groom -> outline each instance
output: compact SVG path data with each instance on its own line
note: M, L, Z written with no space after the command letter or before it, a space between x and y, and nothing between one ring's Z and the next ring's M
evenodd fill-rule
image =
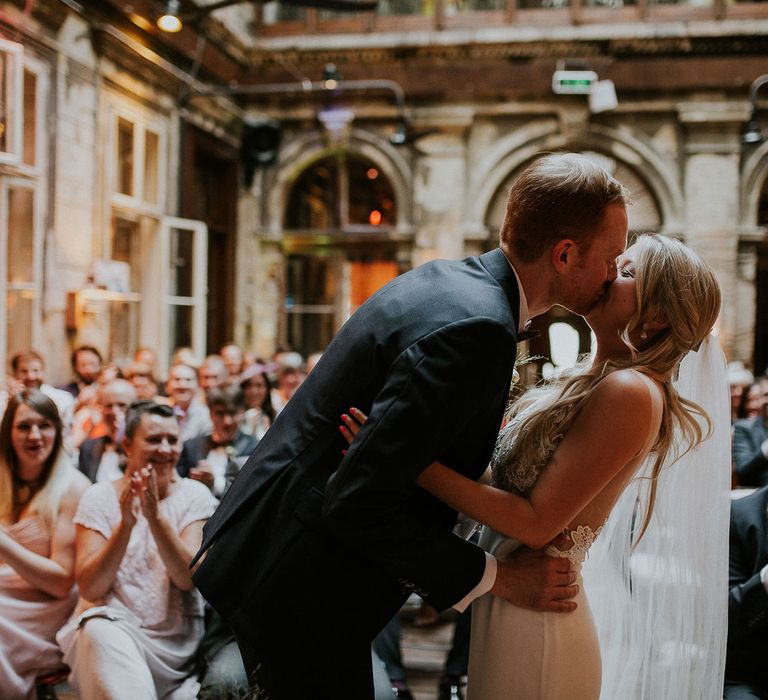
M530 553L499 561L452 533L457 513L414 485L418 474L436 460L476 480L489 462L508 396L518 340L527 321L558 303L582 314L597 302L616 274L615 260L627 243L626 190L606 172L580 154L557 154L538 159L522 173L511 189L499 249L461 261L433 261L399 277L369 299L340 330L318 364L257 447L206 526L200 553L208 550L193 578L204 595L233 627L254 685L270 700L372 699L370 641L413 591L437 609L465 609L472 599L489 591L523 607L564 612L574 609L575 577L566 560ZM336 426L351 405L370 415L354 444L342 458L346 445Z

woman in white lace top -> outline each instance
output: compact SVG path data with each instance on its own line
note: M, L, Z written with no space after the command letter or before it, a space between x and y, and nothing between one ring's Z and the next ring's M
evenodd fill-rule
M679 395L672 381L682 358L709 335L720 309L720 291L713 272L695 253L676 240L662 236L642 236L617 261L618 277L586 317L598 341L594 356L547 385L528 392L515 404L510 420L500 434L491 466L491 485L474 482L437 462L420 475L418 484L458 510L489 526L482 532L481 545L498 559L524 544L553 556L569 557L577 572L615 503L648 456L651 462L645 507L635 513L634 540L641 538L649 526L661 469L677 452L677 446L695 447L713 428L702 408ZM473 621L468 700L597 700L601 692L600 649L590 609L582 587L566 615L519 608L490 593L473 603Z
M198 687L193 672L194 655L203 631L202 600L191 580L188 564L201 539L203 523L215 510L215 501L207 487L196 481L180 478L175 470L181 448L178 423L170 407L145 400L132 405L127 414L125 448L128 460L124 477L116 481L93 484L83 496L74 519L77 526L77 580L84 603L74 618L56 635L72 672L71 681L82 699L195 698Z

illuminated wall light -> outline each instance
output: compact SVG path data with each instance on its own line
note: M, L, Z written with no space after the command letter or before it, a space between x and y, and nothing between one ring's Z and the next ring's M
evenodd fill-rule
M370 180L374 180L378 178L379 173L377 169L375 168L369 168L366 173L366 175Z
M381 212L377 210L370 211L369 219L369 223L374 226L380 225L382 220L382 216Z

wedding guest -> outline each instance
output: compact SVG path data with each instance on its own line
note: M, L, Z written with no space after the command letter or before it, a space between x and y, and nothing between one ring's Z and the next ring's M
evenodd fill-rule
M276 385L271 392L272 404L276 414L279 414L298 389L305 377L303 359L299 353L293 352L282 352L275 355L274 360L278 365Z
M169 400L179 421L182 440L185 441L191 438L208 433L212 427L208 407L197 398L198 385L196 369L192 365L182 364L175 364L170 368L168 380L166 386Z
M89 485L87 479L76 471L63 448L63 435L60 417L53 401L35 389L27 389L11 397L0 425L0 611L0 695L6 700L20 700L31 697L36 677L64 668L61 653L54 639L55 634L71 613L78 597L74 587L75 533L73 517L81 495Z
M76 400L82 389L86 387L93 385L99 378L102 368L103 361L100 352L94 346L88 345L80 345L72 352L71 359L71 364L74 375L73 381L65 385L59 386L60 389L69 392Z
M135 361L123 370L124 378L134 386L139 400L152 400L160 393L158 384L154 376L150 365Z
M128 461L125 473L119 481L94 483L84 494L76 513L76 576L82 598L99 603L78 614L56 635L71 671L70 681L82 700L101 698L120 700L166 697L193 698L198 688L194 675L194 655L203 631L202 600L192 584L188 563L200 541L203 523L214 512L215 500L204 485L179 477L176 468L181 449L179 426L171 406L146 401L133 404L126 415L124 445Z
M725 700L747 700L757 698L768 698L768 668L765 661L768 650L768 519L765 514L768 509L768 487L763 487L750 495L732 501L730 524L728 638L724 696Z
M244 355L242 350L236 343L227 343L220 350L220 354L224 361L230 378L234 381L242 372L245 368L244 363Z
M135 387L125 379L115 379L99 388L98 402L106 433L98 437L86 440L81 446L78 458L78 469L93 482L102 481L111 481L121 478L125 470L126 458L122 444L124 434L125 416L129 406L138 399Z
M243 392L246 409L240 426L241 432L255 437L260 440L264 435L274 420L275 412L272 405L271 394L272 387L269 379L267 365L257 363L247 368L240 377L240 386Z
M69 447L71 438L75 407L75 400L70 393L56 388L44 381L44 361L41 355L33 350L29 350L16 353L12 356L10 361L13 377L27 389L37 389L50 398L56 405L62 423L65 446Z
M747 394L754 383L754 378L752 372L747 369L742 361L733 361L728 363L726 373L729 385L732 419L732 423L736 420L748 417L746 413Z
M759 406L759 414L752 418L737 420L733 425L732 457L736 477L740 486L760 486L768 484L768 401L762 400ZM768 388L768 380L761 379L758 384L763 387Z
M231 484L234 478L258 442L258 438L244 433L239 429L244 412L243 393L237 386L212 389L208 396L208 406L212 422L212 430L203 435L198 436L184 442L178 468L180 475L200 481L210 488L216 497L221 497Z
M228 384L230 377L225 362L220 355L211 354L205 358L198 371L199 386L205 396L213 389L222 387Z
M310 354L307 358L305 372L306 375L309 375L321 358L323 353L321 352L317 352Z

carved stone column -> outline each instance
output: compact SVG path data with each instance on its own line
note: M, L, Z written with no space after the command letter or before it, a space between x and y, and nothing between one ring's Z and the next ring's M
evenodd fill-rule
M678 115L684 131L684 148L685 160L682 166L683 185L685 200L684 238L715 270L723 292L723 301L718 330L723 347L729 358L742 355L742 348L737 348L736 338L742 338L745 330L750 332L754 325L754 301L748 309L736 304L744 299L738 296L738 222L740 163L740 134L742 126L749 116L748 106L741 102L690 101L678 104Z

